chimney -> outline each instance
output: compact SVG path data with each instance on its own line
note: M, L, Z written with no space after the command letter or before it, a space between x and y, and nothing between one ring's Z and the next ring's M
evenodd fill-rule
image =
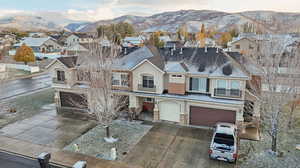
M208 49L207 50L207 46L205 46L205 53L207 53Z
M183 48L180 49L180 54L183 54Z
M175 55L174 54L174 50L172 48L171 50L171 56Z
M219 48L217 46L216 51L216 53L219 53Z

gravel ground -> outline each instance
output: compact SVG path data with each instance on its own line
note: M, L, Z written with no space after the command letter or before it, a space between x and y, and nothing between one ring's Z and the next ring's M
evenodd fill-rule
M79 148L77 152L88 155L93 156L104 159L109 160L111 159L110 154L111 148L116 147L117 149L118 156L117 160L121 160L126 156L123 154L130 152L133 146L135 146L140 140L153 126L141 124L143 122L132 122L119 120L115 120L110 128L111 133L114 138L120 139L115 143L111 144L104 141L104 138L106 134L105 128L102 126L97 126L85 134L80 137L64 148L64 150L75 152L75 144L77 144Z
M0 102L0 128L4 127L6 125L22 119L28 118L36 114L48 110L41 108L47 105L49 105L54 103L53 96L54 98L54 90L52 89L47 89L49 90L44 90L30 95L22 96L16 98L8 101L2 102ZM16 113L11 113L10 114L9 109L16 109Z

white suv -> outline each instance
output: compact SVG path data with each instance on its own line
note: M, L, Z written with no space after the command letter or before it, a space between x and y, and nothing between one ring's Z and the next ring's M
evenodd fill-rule
M209 151L209 156L210 158L219 160L226 161L233 163L236 162L237 158L237 142L236 127L234 124L226 123L217 123L216 126L213 136Z

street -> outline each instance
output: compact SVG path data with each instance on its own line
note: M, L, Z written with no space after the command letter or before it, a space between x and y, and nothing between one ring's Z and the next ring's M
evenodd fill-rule
M40 168L37 158L36 160L19 156L3 152L0 152L0 168ZM53 166L51 164L50 168L59 168L61 167Z
M38 90L51 87L52 79L50 75L48 74L44 74L42 75L30 78L20 79L9 81L5 82L0 85L0 100L2 100L14 97L20 95L32 92Z

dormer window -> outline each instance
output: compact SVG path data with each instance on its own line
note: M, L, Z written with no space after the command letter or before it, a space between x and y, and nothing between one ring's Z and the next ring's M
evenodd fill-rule
M57 81L65 81L65 72L63 71L57 71Z

